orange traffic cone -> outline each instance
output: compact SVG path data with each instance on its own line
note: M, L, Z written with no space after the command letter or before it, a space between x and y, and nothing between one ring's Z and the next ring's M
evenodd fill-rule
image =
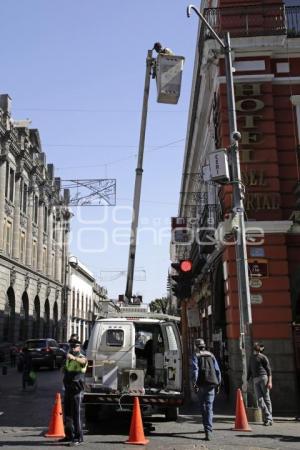
M145 439L143 425L140 408L139 399L140 398L136 397L134 399L134 405L132 417L131 422L129 438L128 439L125 443L130 444L143 445L147 444L150 440Z
M235 426L232 430L239 431L252 431L248 423L248 421L247 417L243 400L242 394L240 389L237 389L236 402L236 409Z
M61 398L60 393L56 393L55 403L52 412L51 418L49 426L48 431L45 435L46 437L61 438L65 437L64 426L63 422L62 411Z

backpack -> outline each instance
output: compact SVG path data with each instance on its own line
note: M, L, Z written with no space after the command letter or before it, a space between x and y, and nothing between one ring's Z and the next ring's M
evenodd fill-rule
M199 369L198 376L196 384L199 387L204 385L217 386L219 385L218 376L217 378L216 372L213 361L212 355L208 354L204 354L206 355L197 355L198 357L198 365Z

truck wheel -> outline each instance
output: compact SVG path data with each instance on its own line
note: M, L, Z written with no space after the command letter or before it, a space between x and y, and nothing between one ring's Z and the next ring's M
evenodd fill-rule
M165 413L165 417L167 421L176 421L178 417L178 407L173 406L168 408L167 408Z
M97 421L98 417L98 409L97 405L92 405L86 404L85 407L85 418L86 422L92 423Z

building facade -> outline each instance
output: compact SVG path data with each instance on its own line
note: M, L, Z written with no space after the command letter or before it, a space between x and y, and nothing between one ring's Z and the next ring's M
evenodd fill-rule
M60 192L60 178L54 178L54 168L52 164L46 164L46 157L42 150L38 130L29 128L29 121L14 121L11 116L11 98L7 95L0 95L0 345L5 349L12 343L24 342L28 338L51 337L60 339L62 335L63 320L66 308L63 292L69 229L70 213L68 207L68 191L64 190L64 197Z
M77 333L82 343L89 339L90 333L95 319L99 312L101 300L107 299L107 290L97 284L93 275L76 257L72 256L69 258L68 275L68 289L69 293L68 298L68 308L67 315L68 319L67 324L67 337L74 333Z
M296 411L299 392L300 354L299 342L300 304L300 224L299 179L300 113L300 2L275 0L214 0L201 2L201 11L221 38L229 30L233 52L234 80L238 126L241 136L239 149L244 195L249 277L253 321L252 338L263 342L273 368L273 401L275 411ZM187 237L186 244L172 241L172 261L189 257L193 260L194 282L191 297L180 302L183 318L186 354L192 353L192 343L195 337L204 337L219 359L226 379L228 393L233 399L237 387L241 387L240 321L234 231L233 191L231 182L221 185L212 181L209 174L209 155L218 149L228 150L230 143L228 127L228 112L224 58L218 43L203 26L199 26L196 51L178 218L185 220Z

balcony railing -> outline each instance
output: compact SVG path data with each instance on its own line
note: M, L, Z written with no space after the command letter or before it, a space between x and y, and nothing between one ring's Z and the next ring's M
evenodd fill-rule
M229 31L232 37L260 36L265 35L288 35L288 37L295 37L300 36L300 6L285 7L279 4L269 5L255 5L238 7L208 8L204 10L204 15L209 23L219 35L224 36L225 32ZM205 37L210 38L210 33L208 30Z
M285 9L286 15L287 33L288 37L299 37L300 35L300 5L298 6L286 7Z
M193 265L197 266L197 271L199 272L204 264L206 260L206 256L214 251L215 247L215 232L219 223L222 219L222 213L221 206L217 204L212 205L205 205L202 210L201 217L197 229L196 234L196 238L192 244L190 256L193 261Z

